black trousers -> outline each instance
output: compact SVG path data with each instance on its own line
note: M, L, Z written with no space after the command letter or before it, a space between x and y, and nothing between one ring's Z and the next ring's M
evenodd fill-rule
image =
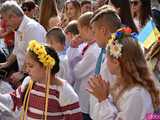
M83 113L83 120L92 120L89 115L90 114Z

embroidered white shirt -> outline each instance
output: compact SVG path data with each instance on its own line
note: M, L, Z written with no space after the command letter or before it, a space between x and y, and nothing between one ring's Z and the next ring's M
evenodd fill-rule
M30 40L36 40L40 42L45 42L45 38L46 32L45 30L39 23L32 19L24 15L23 19L18 29L15 33L15 40L14 45L13 54L16 55L19 68L21 70L24 63L25 57L26 52L28 44Z

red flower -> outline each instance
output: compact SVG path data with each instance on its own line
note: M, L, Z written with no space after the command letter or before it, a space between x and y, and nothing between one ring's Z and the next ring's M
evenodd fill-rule
M131 33L132 31L132 29L128 27L127 26L124 30L125 33Z

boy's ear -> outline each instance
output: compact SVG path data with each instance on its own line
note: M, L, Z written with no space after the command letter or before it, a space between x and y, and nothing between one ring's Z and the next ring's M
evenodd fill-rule
M100 26L100 29L99 29L101 33L106 34L107 31L105 26Z

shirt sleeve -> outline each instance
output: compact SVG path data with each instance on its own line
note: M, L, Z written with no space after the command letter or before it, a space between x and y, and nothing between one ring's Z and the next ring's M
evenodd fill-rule
M86 54L85 54L82 60L78 62L75 66L74 71L75 76L77 79L81 79L88 75L92 72L93 72L93 71L95 68L96 64L95 59L96 61L96 56L92 53L91 52Z
M68 83L65 83L64 88L63 87L60 95L60 101L61 109L64 115L64 120L82 120L82 114L80 108L78 97L77 95L72 88Z
M128 97L125 101L123 101L122 105L123 109L122 111L118 113L117 118L116 120L120 119L125 120L141 120L145 119L145 115L148 114L144 112L148 110L147 109L145 105L145 104L147 100L149 105L150 101L149 103L147 96L145 100L142 95L143 94L141 94L137 92L135 92L135 93L129 96Z
M141 120L145 119L146 113L147 115L147 110L150 110L150 113L153 109L153 108L149 106L153 106L150 103L150 99L148 95L142 94L141 91L135 92L135 91L129 95L128 94L124 100L120 103L121 108L118 112L118 110L115 105L112 104L107 100L97 104L97 113L99 113L95 116L98 117L94 120Z
M13 108L13 101L10 95L11 94L0 94L0 102L4 104L6 106L11 109Z

